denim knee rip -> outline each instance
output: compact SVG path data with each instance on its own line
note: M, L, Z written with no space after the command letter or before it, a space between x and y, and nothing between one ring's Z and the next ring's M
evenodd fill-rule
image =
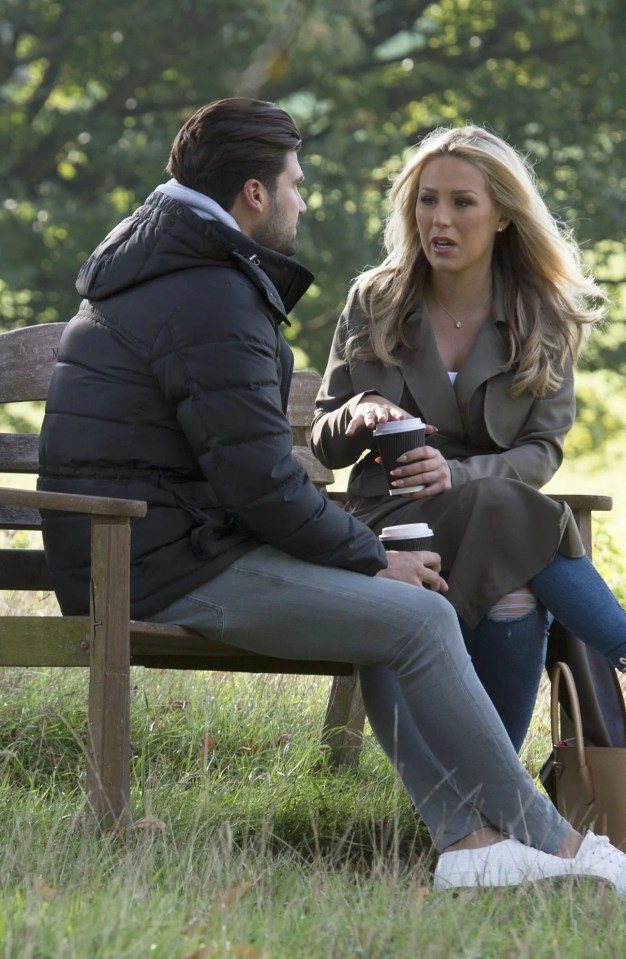
M512 622L524 620L532 615L537 610L537 601L534 595L528 592L511 592L503 597L490 609L486 615L487 619L493 622Z

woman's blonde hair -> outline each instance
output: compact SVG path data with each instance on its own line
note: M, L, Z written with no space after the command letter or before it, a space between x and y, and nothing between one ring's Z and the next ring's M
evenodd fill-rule
M378 360L386 365L397 365L394 352L403 341L403 326L416 297L423 296L430 270L417 230L416 211L420 178L425 165L436 156L449 155L468 161L483 172L492 200L501 216L511 219L508 228L496 235L492 263L503 283L505 315L508 323L509 358L504 370L514 370L511 395L529 393L540 396L557 389L562 379L562 367L569 361L576 362L592 324L602 318L606 296L582 265L580 252L570 230L557 223L540 196L531 165L503 140L482 127L470 125L458 128L438 128L424 138L393 184L389 195L392 207L383 236L387 255L381 265L365 272L355 280L351 293L369 320L367 341L349 342L348 353L366 360Z

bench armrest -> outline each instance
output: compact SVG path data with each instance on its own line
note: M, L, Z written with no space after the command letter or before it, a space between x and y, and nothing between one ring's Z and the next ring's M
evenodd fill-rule
M595 494L559 494L555 493L548 496L555 501L567 503L572 510L604 511L608 511L612 510L613 502L611 495Z
M35 490L26 490L0 487L0 505L8 506L76 512L97 516L107 516L119 518L140 518L146 515L148 505L142 501Z

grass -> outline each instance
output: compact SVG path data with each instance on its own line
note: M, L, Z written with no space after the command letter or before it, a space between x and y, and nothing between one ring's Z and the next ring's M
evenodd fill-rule
M318 741L329 685L328 679L132 670L132 827L126 838L96 835L85 812L83 791L87 676L81 669L0 669L0 959L406 959L554 959L619 959L626 955L624 905L607 886L592 882L577 886L535 887L451 895L430 890L434 858L428 837L372 737L366 734L358 768L338 773L330 770ZM626 514L622 498L623 453L618 449L602 473L566 464L550 492L607 492L615 495L615 510L596 524L597 562L622 600ZM550 750L549 712L545 685L521 757L535 777ZM55 608L54 599L38 596L40 608ZM19 607L20 596L0 598Z
M3 959L133 959L152 956L166 959L385 959L463 957L467 959L620 956L625 927L623 903L600 883L546 889L534 888L454 895L431 892L432 851L427 836L375 742L366 734L358 769L339 773L329 770L318 739L330 681L321 678L166 672L133 668L132 739L133 826L127 838L95 835L84 809L83 795L86 674L78 669L4 669L0 674L0 826L3 839L0 875L0 941L4 943ZM545 694L541 697L522 758L536 772L550 747Z

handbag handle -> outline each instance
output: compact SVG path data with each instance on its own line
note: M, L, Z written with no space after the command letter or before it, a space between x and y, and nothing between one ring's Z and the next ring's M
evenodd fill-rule
M557 745L561 738L560 734L559 711L559 682L562 675L567 687L570 702L572 722L574 726L578 771L587 794L590 798L580 800L587 805L594 801L595 795L591 770L586 760L583 734L582 721L578 696L573 675L568 665L563 662L557 662L554 667L552 675L551 696L551 730L553 746Z

